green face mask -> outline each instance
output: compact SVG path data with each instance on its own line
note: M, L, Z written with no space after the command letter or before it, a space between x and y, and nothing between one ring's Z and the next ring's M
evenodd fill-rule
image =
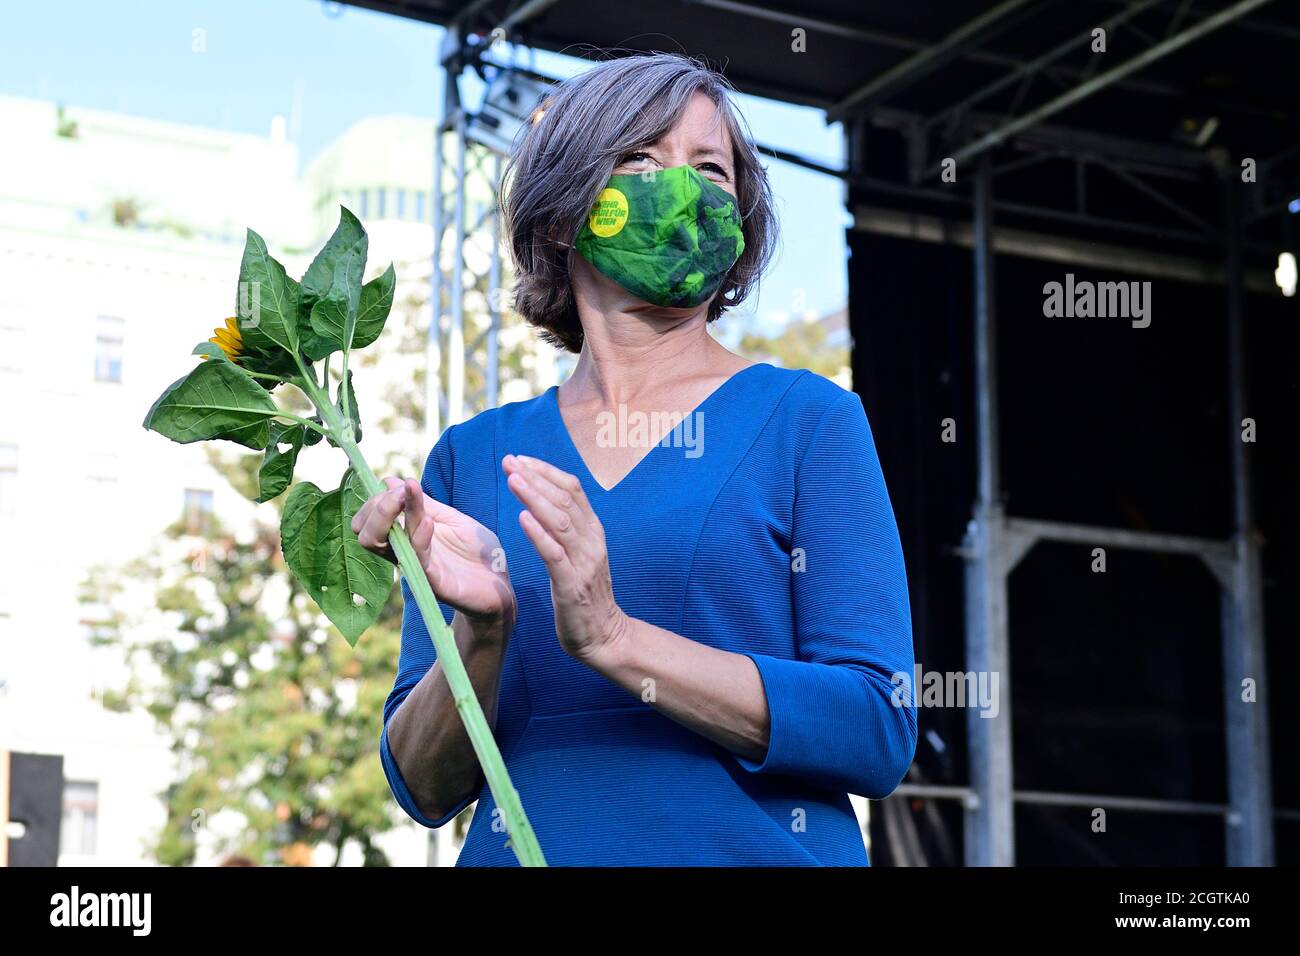
M638 298L660 306L687 308L696 306L712 297L745 248L736 198L689 166L680 166L645 174L614 175L598 196L574 246L591 265Z

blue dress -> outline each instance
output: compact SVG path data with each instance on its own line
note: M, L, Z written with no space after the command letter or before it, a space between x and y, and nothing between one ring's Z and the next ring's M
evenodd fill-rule
M909 692L914 662L908 595L899 537L868 422L859 398L819 375L759 363L733 374L611 490L604 490L590 474L563 423L554 386L537 398L489 410L444 432L426 461L423 490L495 530L505 550L519 611L503 665L495 733L502 755L550 865L867 865L863 841L847 793L882 799L898 785L914 755L917 726ZM578 477L606 533L615 598L624 612L700 643L751 657L761 675L770 714L770 743L762 762L745 760L677 723L563 652L555 634L548 573L517 521L522 506L507 487L500 461L508 452L538 457ZM380 758L395 799L413 819L430 828L446 824L473 799L480 801L457 865L517 865L486 785L439 820L418 810L388 747L387 720L435 661L435 651L406 579L399 672L384 711Z

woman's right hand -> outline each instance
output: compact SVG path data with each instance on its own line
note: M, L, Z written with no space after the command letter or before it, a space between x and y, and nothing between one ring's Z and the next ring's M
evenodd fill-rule
M353 518L351 525L362 547L396 564L397 560L388 541L389 532L398 515L404 512L404 526L436 597L475 621L513 623L516 605L503 550L496 535L479 522L426 494L415 478L384 477L388 489L369 498Z

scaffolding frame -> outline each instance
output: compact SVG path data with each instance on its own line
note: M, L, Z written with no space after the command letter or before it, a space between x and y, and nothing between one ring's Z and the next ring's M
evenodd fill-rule
M443 76L442 113L435 127L433 149L431 312L426 337L425 424L427 444L432 447L443 430L499 403L499 341L502 301L501 215L497 200L503 153L473 138L469 129L476 115L463 101L458 80L468 65L479 60L480 48L468 42L460 20L446 26L439 58ZM487 199L472 221L469 196L476 192ZM467 255L479 235L490 238L490 250L477 246L479 256ZM481 309L467 308L467 296L481 302ZM486 322L475 322L474 317L486 315Z
M1224 237L1227 343L1234 529L1231 539L1219 540L1010 517L1003 508L999 474L998 384L996 346L995 251L993 247L993 170L990 156L981 157L974 188L974 289L977 494L961 552L965 560L966 666L980 673L998 673L1004 698L994 718L967 711L967 734L971 787L961 794L965 815L965 854L967 865L1006 866L1015 864L1014 803L1020 802L1102 806L1157 812L1222 812L1225 822L1228 865L1270 866L1275 862L1259 535L1255 528L1250 460L1237 431L1246 416L1240 192L1231 176L1224 177L1227 232ZM1223 683L1229 801L1225 807L1181 801L1016 792L1013 785L1011 678L1008 617L1008 578L1020 562L1039 541L1056 541L1198 557L1221 586ZM1242 680L1252 680L1259 691L1252 703L1242 702Z
M969 787L901 784L898 796L961 801L964 812L964 861L971 866L1007 866L1015 864L1014 813L1015 804L1098 807L1139 812L1219 815L1224 821L1228 865L1274 865L1274 820L1300 821L1300 811L1273 808L1261 577L1261 537L1255 527L1251 462L1238 430L1247 416L1244 334L1246 277L1242 253L1255 247L1245 239L1242 224L1256 220L1231 163L1215 165L1224 193L1224 230L1215 230L1138 176L1135 170L1181 178L1214 159L1190 152L1166 152L1137 142L1080 135L1077 145L1087 157L1059 155L1074 139L1068 129L1047 129L1034 141L1016 142L1028 155L995 166L991 147L976 157L969 237L949 221L903 214L891 223L888 210L861 206L853 212L859 227L901 236L970 245L972 253L976 459L976 495L959 554L964 559L965 661L968 671L998 674L1003 695L996 718L967 711ZM1153 237L1170 235L1168 228L1092 216L1081 177L1076 176L1077 205L1074 213L995 201L995 178L1046 158L1071 158L1077 171L1084 163L1104 168L1194 226L1185 238L1220 241L1224 264L1217 275L1172 260L1160 263L1153 273L1203 281L1221 281L1224 286L1233 531L1226 540L1018 517L1006 514L1000 480L995 262L999 252L1059 258L1083 251L1050 234L995 232L996 211L1072 224L1093 225ZM1220 587L1228 803L1220 803L1014 789L1008 599L1008 577L1041 540L1197 557ZM892 183L849 171L843 178L863 191L899 199L962 204L960 195L926 186ZM910 132L925 127L922 117L884 109L871 117L876 125ZM851 157L864 155L864 119L847 126ZM1242 701L1244 679L1254 680L1254 702ZM1115 268L1117 254L1103 263Z
M1003 697L995 717L967 710L969 787L900 786L899 796L961 800L964 812L964 860L971 866L1015 865L1015 804L1104 807L1142 812L1222 815L1228 865L1274 865L1274 819L1300 820L1300 812L1273 808L1261 571L1261 538L1255 527L1251 461L1237 431L1246 417L1244 225L1262 214L1247 207L1235 169L1218 157L1224 192L1225 227L1221 233L1140 177L1150 173L1186 178L1199 175L1207 161L1206 154L1044 126L1044 119L1268 1L1245 0L1178 31L1126 63L1017 118L978 117L969 108L989 91L1028 81L1078 41L1068 42L933 118L879 106L870 112L871 122L899 130L907 141L911 185L870 180L856 168L844 178L867 190L916 199L959 201L954 195L921 184L940 168L928 161L931 135L938 130L950 136L943 156L975 169L971 209L977 481L972 513L959 552L965 562L965 655L968 671L999 674ZM1222 241L1225 310L1233 532L1226 541L1014 517L1005 512L1000 481L994 219L998 210L1149 235L1169 235L1169 228L1099 219L1086 209L1085 162L1105 168L1187 224L1183 238ZM1220 586L1225 737L1228 781L1226 804L1018 790L1014 786L1008 601L1008 577L1039 541L1056 541L1198 557ZM1073 155L1078 206L1074 212L995 203L995 176L1061 155L1063 150ZM886 80L891 91L923 78L935 59L921 52L854 96L876 102ZM845 124L851 158L864 155L864 118ZM995 168L993 148L1012 142L1032 153ZM1250 704L1241 699L1244 680L1253 681L1256 695ZM940 43L965 44L968 32L962 28ZM1138 1L1119 15L1126 18L1152 5Z

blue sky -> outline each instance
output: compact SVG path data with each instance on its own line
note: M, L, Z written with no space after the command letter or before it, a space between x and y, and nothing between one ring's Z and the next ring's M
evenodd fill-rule
M290 132L307 160L362 116L396 113L436 117L442 77L434 65L442 31L425 24L314 0L133 0L128 4L66 0L9 6L5 12L6 47L0 62L0 92L166 120L265 135L277 113L290 118ZM789 311L797 301L819 314L840 308L846 299L843 230L847 222L838 181L773 161L769 167L784 236L780 256L765 282L757 306L761 316ZM759 142L839 165L843 154L839 126L828 127L817 111L742 96L740 104ZM563 76L582 68L580 61L539 53L534 64L542 73ZM195 53L196 34L207 49Z

